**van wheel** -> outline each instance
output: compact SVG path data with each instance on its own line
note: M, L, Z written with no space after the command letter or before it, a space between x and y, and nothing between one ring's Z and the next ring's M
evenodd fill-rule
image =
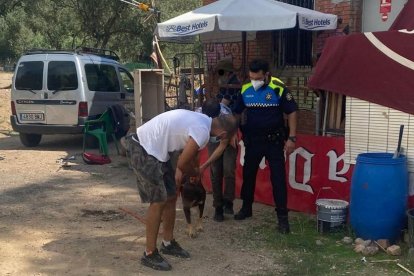
M23 145L27 147L36 147L40 143L42 135L40 134L39 134L20 133L19 132L20 139Z

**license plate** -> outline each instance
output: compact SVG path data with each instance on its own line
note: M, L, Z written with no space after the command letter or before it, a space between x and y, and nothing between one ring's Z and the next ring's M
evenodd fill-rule
M43 121L44 119L44 114L42 113L22 113L20 114L21 120L30 121Z

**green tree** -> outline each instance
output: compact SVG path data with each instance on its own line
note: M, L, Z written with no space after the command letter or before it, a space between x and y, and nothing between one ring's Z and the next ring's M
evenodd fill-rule
M155 3L159 3L159 8L161 11L161 20L162 22L180 15L184 13L188 12L202 6L202 0L175 0L173 1L158 1ZM177 43L165 42L161 43L161 47L162 51L170 66L173 66L172 59L176 54L181 53L197 53L202 59L202 44L198 40L198 38L195 38L194 43L188 44L181 44Z
M152 44L153 32L156 25L156 17L146 20L151 13L142 11L132 6L116 0L0 0L0 63L9 60L16 60L23 52L33 48L60 49L72 49L77 46L82 46L102 48L108 48L117 52L123 61L136 61L148 58L152 51ZM161 12L161 20L165 20L201 6L201 0L169 0L155 2L156 6ZM199 51L200 47L192 45L178 45L169 43L162 45L167 58L172 58L175 53L182 51L188 52Z

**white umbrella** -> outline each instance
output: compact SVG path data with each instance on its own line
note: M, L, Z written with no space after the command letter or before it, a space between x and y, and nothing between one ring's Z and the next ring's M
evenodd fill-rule
M336 29L337 23L337 16L332 14L328 14L272 0L220 0L196 9L161 23L157 23L157 32L160 39L167 38L173 38L191 36L209 32L232 31L258 31L287 29L295 27L298 21L300 29L311 30L323 30Z
M161 23L157 24L156 33L159 39L168 41L186 39L192 36L206 34L210 36L208 40L210 40L212 35L222 42L237 41L242 41L242 67L245 63L246 32L287 29L295 27L299 22L299 28L306 30L325 30L336 29L337 25L337 16L332 14L327 14L313 10L292 5L272 0L220 0L196 9Z

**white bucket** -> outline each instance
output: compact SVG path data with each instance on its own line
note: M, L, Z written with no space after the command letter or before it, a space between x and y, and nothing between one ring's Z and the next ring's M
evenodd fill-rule
M345 225L347 216L347 211L349 204L347 201L335 199L316 199L317 213L317 228L318 232L323 233L330 232L334 230L337 230Z

